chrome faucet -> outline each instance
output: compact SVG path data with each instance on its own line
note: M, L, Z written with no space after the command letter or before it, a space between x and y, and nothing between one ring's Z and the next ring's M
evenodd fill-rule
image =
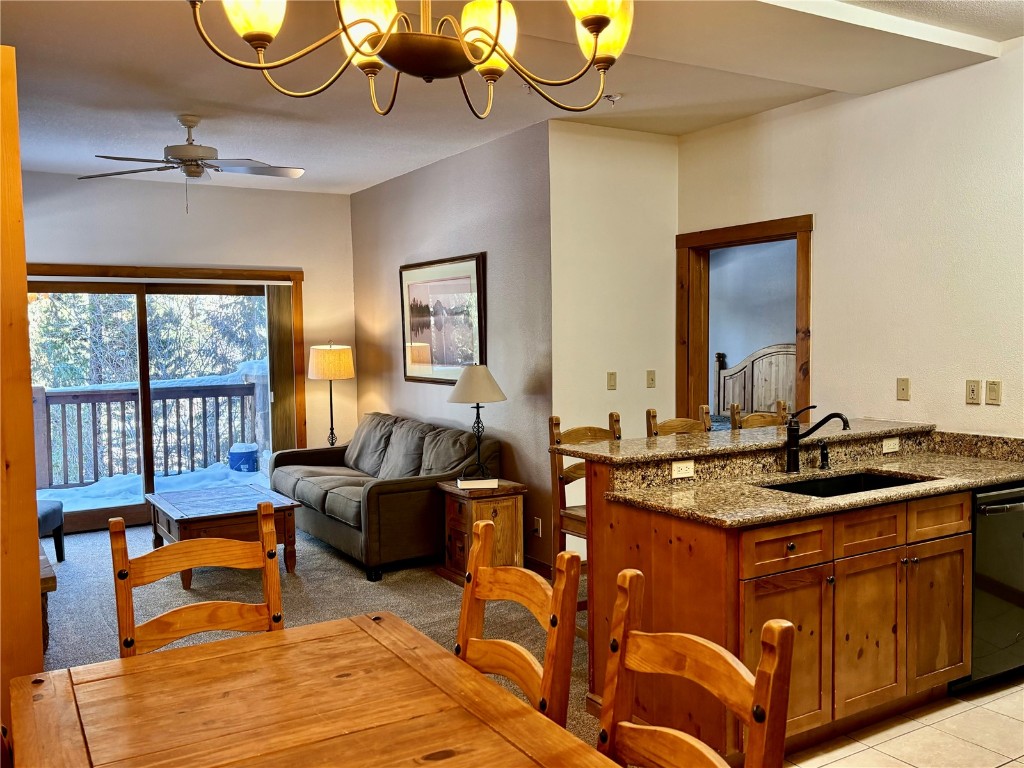
M847 418L844 414L837 412L830 413L801 434L800 429L799 415L818 406L811 405L793 412L789 416L787 422L786 459L786 473L796 473L800 472L799 461L799 446L800 440L811 435L832 419L841 419L843 426L843 430L849 430L850 426Z

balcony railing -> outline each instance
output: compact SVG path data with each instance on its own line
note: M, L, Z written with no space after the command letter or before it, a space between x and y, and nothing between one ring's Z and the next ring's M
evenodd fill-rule
M89 485L106 476L142 474L142 461L139 396L135 386L34 390L36 418L37 486L59 488ZM235 442L256 442L255 384L251 383L161 386L155 381L152 389L153 417L154 471L157 476L178 475L224 461Z

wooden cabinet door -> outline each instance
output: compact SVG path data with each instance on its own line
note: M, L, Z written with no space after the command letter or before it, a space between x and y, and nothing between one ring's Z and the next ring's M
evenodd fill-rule
M488 499L474 500L474 523L478 520L491 520L495 526L493 566L506 565L522 567L523 563L522 496L516 495Z
M906 636L905 611L906 547L898 547L835 561L835 642L834 646L835 680L834 705L836 720L906 695Z
M909 693L916 693L971 673L971 606L972 540L970 533L913 545L907 548L909 559L907 587L908 647L907 660Z
M741 581L742 660L750 670L755 669L761 654L760 636L763 624L770 619L781 618L792 622L796 630L794 644L787 728L788 736L831 721L833 618L832 563L821 565L749 580Z

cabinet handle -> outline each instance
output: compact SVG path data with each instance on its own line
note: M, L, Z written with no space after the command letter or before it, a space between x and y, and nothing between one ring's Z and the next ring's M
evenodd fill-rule
M498 515L498 512L496 508L492 508L491 515L492 519L496 519Z
M789 551L795 551L797 546L796 543L791 541L791 542L787 543L786 548Z
M907 566L910 562L908 558L901 558L901 560L900 561L902 565Z
M920 563L919 558L915 557L914 557L910 559L910 562L915 565Z
M834 584L835 582L835 577L831 575L830 575L826 577L826 583L830 585Z

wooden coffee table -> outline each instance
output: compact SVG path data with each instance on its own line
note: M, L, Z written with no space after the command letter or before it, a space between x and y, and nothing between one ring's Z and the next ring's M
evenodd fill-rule
M294 574L296 561L294 510L300 503L259 485L216 487L183 491L145 494L152 511L153 547L160 547L165 543L205 537L226 538L248 541L258 540L256 513L258 503L268 501L274 505L277 543L284 545L286 571ZM191 570L181 571L182 588L190 589L192 576Z

